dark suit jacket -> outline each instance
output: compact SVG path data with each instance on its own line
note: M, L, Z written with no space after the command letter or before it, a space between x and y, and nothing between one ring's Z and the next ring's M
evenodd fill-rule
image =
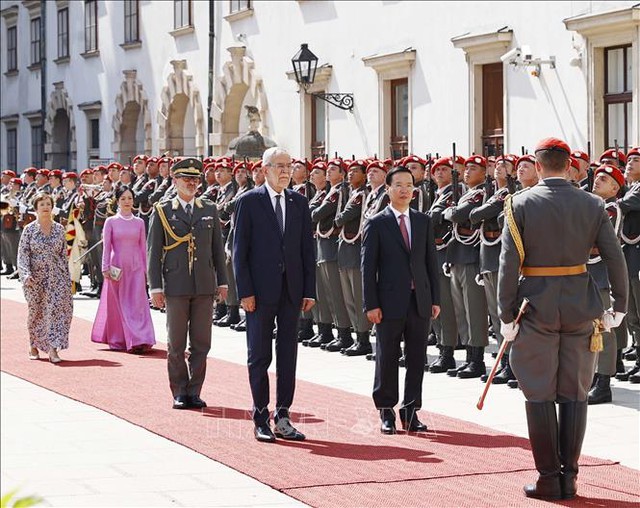
M525 253L524 266L540 267L571 266L587 263L592 246L597 246L608 271L614 310L626 313L628 285L626 266L622 251L602 199L573 186L566 180L560 178L544 179L535 186L515 194L512 201L514 216L522 237ZM519 256L506 220L502 237L498 284L498 303L500 319L507 323L513 321L520 300L526 296L530 301L528 317L544 323L572 325L586 322L601 316L603 309L599 291L591 276L587 273L569 276L543 277L523 277L519 283Z
M307 199L295 191L285 189L285 233L281 235L273 207L265 184L244 194L237 202L233 251L233 264L237 285L239 298L255 296L257 302L264 302L270 304L278 304L282 288L283 268L286 272L286 277L290 299L296 304L304 298L315 298L315 260L311 219Z
M407 250L393 211L388 207L366 222L363 234L361 267L363 284L364 308L365 312L377 308L382 308L383 319L402 319L406 317L410 306L411 282L413 278L419 315L429 320L432 305L439 305L440 301L438 269L432 224L429 217L412 209L409 210L411 229L411 252Z
M215 295L218 285L227 285L224 249L216 207L211 201L197 197L190 221L176 197L173 200L157 204L156 207L162 207L169 225L177 236L181 237L191 232L195 238L195 254L192 273L189 272L187 241L170 250L164 251L163 246L175 243L166 233L156 211L152 214L147 241L147 250L149 285L151 289L163 289L166 296Z

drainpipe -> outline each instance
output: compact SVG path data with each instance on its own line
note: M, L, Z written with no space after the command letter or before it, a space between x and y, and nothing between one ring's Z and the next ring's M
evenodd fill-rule
M209 1L209 29L208 80L207 127L207 137L206 141L207 145L207 152L208 156L212 156L212 146L210 143L210 137L213 127L213 123L211 115L212 109L213 92L214 72L215 31L214 26L215 1Z
M40 36L41 46L41 97L41 124L42 138L41 157L43 168L45 165L45 146L47 139L46 140L45 123L46 118L47 90L47 56L46 52L47 48L46 41L46 0L41 0L40 4L41 18Z

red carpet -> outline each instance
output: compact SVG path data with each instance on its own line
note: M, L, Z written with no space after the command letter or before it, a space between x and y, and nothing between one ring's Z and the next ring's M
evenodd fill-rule
M379 434L377 417L369 398L305 382L298 382L293 418L309 439L300 443L260 444L254 441L249 413L250 395L245 366L209 359L207 381L202 396L211 406L203 411L172 411L166 371L165 352L159 349L143 357L114 352L90 342L91 322L74 318L71 331L70 349L60 354L66 360L56 367L47 361L29 361L27 357L26 305L2 299L1 370L66 396L99 408L181 444L314 506L537 506L551 503L527 500L521 492L521 486L536 477L527 440L452 418L422 411L423 419L432 430L425 436L383 436ZM639 472L601 459L583 457L579 485L580 497L564 504L572 506L640 506Z

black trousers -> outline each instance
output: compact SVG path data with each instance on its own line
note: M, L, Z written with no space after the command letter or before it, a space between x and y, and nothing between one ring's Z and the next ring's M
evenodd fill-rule
M275 324L277 320L276 355L276 417L287 417L294 396L298 341L297 343L297 323L302 302L292 302L288 293L286 278L283 274L282 290L278 304L268 304L260 301L259 296L256 296L256 311L246 314L249 380L253 399L253 420L257 426L269 422L269 384L268 369L272 361L272 339Z
M415 295L413 291L407 315L404 319L384 319L384 312L382 322L376 326L376 359L373 398L376 408L381 411L381 418L396 418L393 409L399 400L399 371L398 360L401 353L400 342L404 339L405 364L406 368L404 397L400 411L401 420L411 420L413 412L421 409L422 399L422 386L426 356L426 341L430 319L421 317L418 313Z

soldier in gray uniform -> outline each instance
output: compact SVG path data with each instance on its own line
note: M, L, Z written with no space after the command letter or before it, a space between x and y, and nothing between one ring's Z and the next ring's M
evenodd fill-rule
M332 319L331 310L329 306L329 297L328 290L322 282L320 265L316 263L316 289L317 301L315 306L311 309L313 319L317 324L317 334L308 339L303 337L302 342L302 346L308 346L311 341L318 341L322 344L331 342L334 338L332 332ZM311 214L316 209L321 206L329 190L329 185L326 179L327 164L323 161L319 161L313 164L310 179L315 188L313 197L309 200L309 207ZM319 239L314 231L315 240L314 245L316 260L318 259L318 247ZM312 224L317 232L317 223Z
M149 229L149 217L153 209L153 205L149 202L149 198L162 182L162 178L159 173L158 162L158 157L149 157L146 162L147 182L138 191L134 191L134 207L137 207L140 218L144 220L147 233Z
M220 220L223 243L226 245L231 228L231 213L225 211L225 206L233 199L237 192L238 187L233 177L233 164L225 159L216 164L215 176L219 187L215 202ZM239 300L237 294L237 289L234 283L233 267L231 258L227 257L226 261L227 271L227 280L230 282L226 300L217 302L213 321L214 326L228 327L232 324L236 324L240 322L239 306Z
M511 365L526 399L526 411L530 442L539 477L536 484L524 486L525 496L549 499L569 499L575 497L578 463L587 421L587 393L593 377L597 355L592 338L595 319L601 318L606 330L620 325L627 306L628 282L623 254L602 200L573 186L566 178L570 163L570 149L565 142L554 138L547 138L538 144L535 151L537 161L536 168L541 180L537 185L506 200L498 283L498 300L502 334L507 341L513 341L510 356ZM608 271L614 308L605 313L597 287L587 272L586 263L595 244ZM523 297L529 300L529 310L518 325L514 320ZM559 407L559 422L556 414L556 402Z
M341 229L338 246L338 267L343 297L356 338L355 343L346 347L340 337L326 346L325 351L339 351L348 356L361 356L372 352L371 344L369 339L371 324L366 317L363 306L361 266L361 237L363 222L364 207L368 193L366 185L366 172L367 162L362 159L351 161L348 167L348 180L350 187L349 200L341 211L336 214L334 222Z
M612 401L612 394L610 386L610 378L616 374L616 363L617 341L615 333L607 331L602 333L604 349L599 353L596 371L591 389L588 394L588 404L595 404L607 403ZM616 167L608 165L602 165L594 172L593 193L605 201L605 207L617 237L619 237L622 223L622 213L616 199L625 182L623 173ZM604 307L609 308L611 303L609 294L610 286L606 267L599 254L598 249L593 247L587 265L588 271L599 289ZM626 322L618 328L626 328Z
M324 285L333 321L338 331L338 339L341 339L342 347L347 348L353 344L349 328L350 322L341 288L338 266L338 239L341 229L334 222L335 217L344 207L348 200L349 186L344 180L345 172L344 162L337 158L329 161L327 168L327 179L331 187L321 204L311 212L312 221L317 223L316 231L318 246L317 262L320 270L320 284ZM319 347L329 342L323 342L329 337L320 336L309 341L308 346L313 347Z
M168 340L168 374L174 409L202 408L207 406L200 396L206 372L206 360L211 344L211 323L214 299L217 293L222 297L226 297L227 285L224 248L216 206L208 200L195 197L203 165L198 159L188 158L178 162L173 167L179 194L173 200L157 204L151 219L147 241L149 286L153 305L159 308L166 308ZM187 335L189 336L189 355L186 361Z
M484 361L484 349L488 344L488 336L487 317L488 313L487 302L484 290L477 282L479 275L479 229L473 229L469 219L471 211L482 204L484 196L484 183L486 175L486 158L476 155L465 160L464 180L469 189L454 206L448 208L444 213L444 218L452 222L454 238L447 250L447 262L451 264L451 290L457 321L462 321L461 316L465 315L468 326L468 341L462 340L467 349L467 362L457 369L448 371L448 374L463 378L477 378L487 373Z
M632 335L636 353L636 363L631 369L624 373L616 373L616 379L640 384L640 148L633 148L629 153L625 173L626 180L630 185L629 191L618 202L621 211L624 215L621 236L623 244L623 250L627 266L630 289L629 294L629 305L627 319L628 330Z
M457 372L454 356L454 350L460 334L463 343L468 343L469 329L465 313L456 316L451 290L451 275L447 254L448 248L453 239L453 224L443 218L444 211L453 205L453 190L452 177L453 165L450 157L437 159L432 167L433 178L438 188L429 213L434 229L434 237L439 270L440 304L441 310L439 315L433 322L433 327L436 332L439 349L439 356L429 367L430 373ZM459 184L458 194L463 194L463 186Z

